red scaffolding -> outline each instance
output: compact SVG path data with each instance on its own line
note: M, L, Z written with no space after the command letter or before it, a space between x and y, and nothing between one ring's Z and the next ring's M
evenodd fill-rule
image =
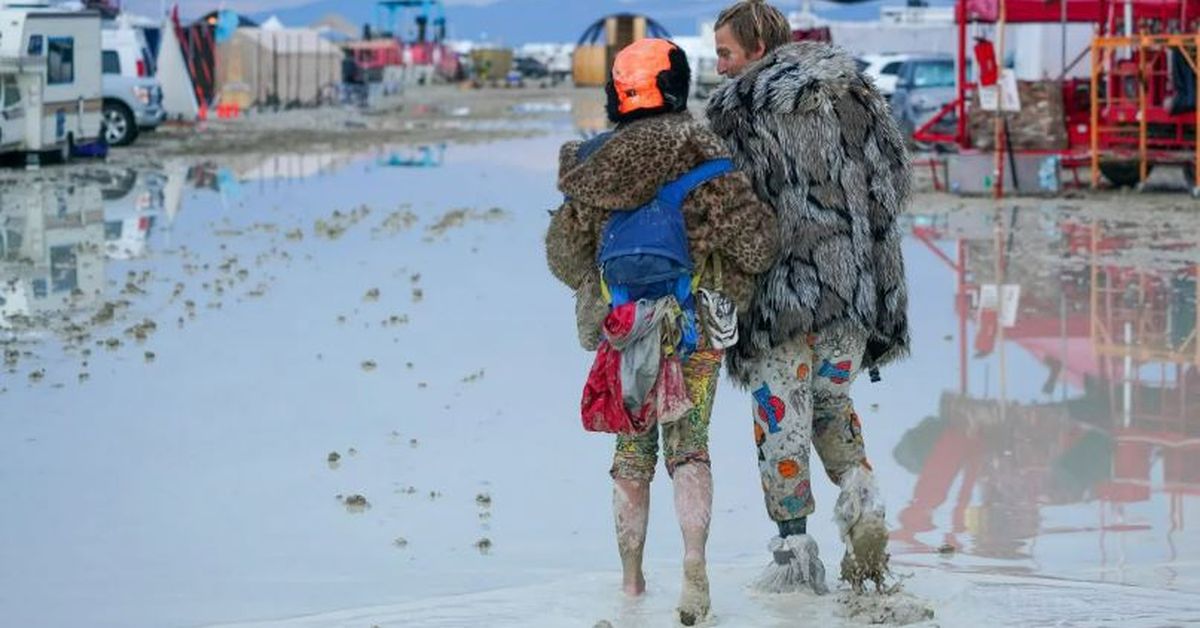
M1193 81L1191 107L1170 107L1170 101L1178 95L1170 74L1170 49L1154 43L1165 36L1183 33L1195 35L1200 25L1200 0L957 0L955 11L957 30L957 98L915 131L914 138L921 142L953 145L964 151L973 147L968 128L968 102L979 87L967 74L970 24L995 24L1002 31L1007 24L1093 24L1097 44L1073 53L1074 61L1063 69L1062 86L1068 146L1060 155L1082 165L1099 162L1108 177L1118 184L1144 181L1150 163L1200 164L1196 155L1195 68L1189 63ZM1134 35L1124 50L1100 56L1095 79L1064 79L1070 68L1085 59L1098 44L1113 49L1112 40L1126 34ZM950 115L957 117L953 133L933 132ZM1187 62L1200 52L1175 44ZM1121 161L1133 163L1135 167L1120 169ZM1194 183L1196 171L1184 171ZM997 151L1004 151L1003 143L997 141ZM996 55L1003 60L1005 50L998 50ZM1126 93L1142 93L1125 98L1119 97Z

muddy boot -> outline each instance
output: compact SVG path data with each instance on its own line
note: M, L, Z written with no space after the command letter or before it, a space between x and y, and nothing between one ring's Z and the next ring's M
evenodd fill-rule
M889 556L887 552L888 533L883 503L880 498L873 474L865 468L857 467L846 474L841 483L842 490L835 507L835 519L847 548L841 567L841 579L849 583L855 591L863 592L867 580L874 581L877 590L882 590L887 573Z
M806 534L806 520L801 518L779 523L781 536L773 538L768 547L773 555L773 562L767 566L762 574L754 584L754 588L760 591L770 593L788 593L808 589L819 595L829 593L825 578L825 568L819 557L818 547L814 539Z
M680 622L685 626L693 626L707 617L710 609L710 601L709 584L706 572L706 566L704 560L685 560L683 586L678 609Z

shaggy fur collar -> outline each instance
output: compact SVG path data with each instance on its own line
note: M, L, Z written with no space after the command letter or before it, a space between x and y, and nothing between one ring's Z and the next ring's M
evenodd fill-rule
M582 162L577 162L577 155L582 142L567 142L560 151L559 189L567 196L596 207L611 210L633 209L651 200L663 185L681 175L701 161L728 156L727 148L687 113L674 113L655 116L621 125L607 142Z

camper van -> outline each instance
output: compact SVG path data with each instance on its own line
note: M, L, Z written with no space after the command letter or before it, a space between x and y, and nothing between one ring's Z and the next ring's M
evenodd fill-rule
M24 182L19 185L0 185L0 270L0 332L12 328L15 319L44 317L64 307L64 299L76 295L71 302L71 306L86 308L96 301L102 293L106 281L104 250L106 224L100 189L93 185L64 186L46 182Z
M99 137L102 123L101 42L101 17L96 11L66 12L50 8L47 3L25 2L0 2L0 131L0 152L24 152L31 156L30 163L37 164L41 156L55 156L64 160L69 158L73 146L93 142Z

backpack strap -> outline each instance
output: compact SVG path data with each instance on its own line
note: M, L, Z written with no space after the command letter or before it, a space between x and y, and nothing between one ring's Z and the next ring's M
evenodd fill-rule
M702 261L692 279L690 288L693 293L697 291L701 282L710 268L713 272L714 276L714 283L719 290L724 290L722 257L718 251L714 251Z
M582 143L577 152L577 164L584 161L606 144L608 140L612 138L612 132L608 131L596 135L588 139Z
M734 167L731 160L727 158L720 158L703 162L698 166L663 187L658 194L659 199L673 207L681 207L685 198L695 189L701 185L711 180L734 171Z

